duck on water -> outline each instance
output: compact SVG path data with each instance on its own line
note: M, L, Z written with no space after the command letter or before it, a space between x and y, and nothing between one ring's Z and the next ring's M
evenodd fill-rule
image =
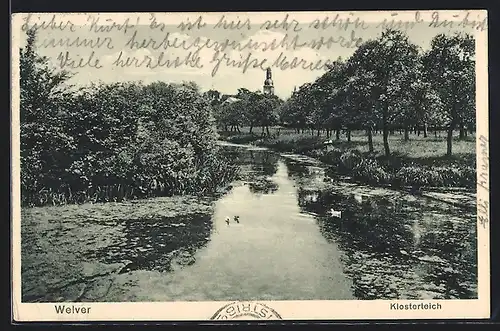
M235 215L233 218L234 221L239 224L240 223L239 219L239 215ZM229 225L231 220L231 219L228 215L225 219L226 224Z

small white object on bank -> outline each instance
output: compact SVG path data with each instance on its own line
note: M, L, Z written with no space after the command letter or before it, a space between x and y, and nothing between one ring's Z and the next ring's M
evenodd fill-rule
M336 217L341 218L341 211L336 211L332 208L330 211L330 213L332 217Z
M363 201L363 196L359 194L354 194L354 198L357 202L361 204Z

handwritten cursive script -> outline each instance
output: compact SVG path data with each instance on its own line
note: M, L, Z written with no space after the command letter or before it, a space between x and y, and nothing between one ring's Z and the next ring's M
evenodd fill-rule
M356 49L366 41L366 31L390 29L412 30L418 26L455 29L468 28L479 30L486 30L486 18L474 17L468 11L450 18L437 11L429 13L417 11L411 16L395 12L375 22L369 22L358 12L319 15L303 22L298 15L291 13L276 14L275 18L251 22L254 16L222 13L214 19L202 14L197 14L174 23L162 20L153 13L141 22L139 15L124 15L114 18L97 14L84 15L82 20L74 21L58 14L28 14L23 19L21 31L32 29L42 32L37 37L39 47L46 50L55 49L51 54L52 60L61 68L78 70L83 68L100 69L104 68L129 67L153 69L162 67L169 68L185 67L199 69L211 66L211 76L215 76L222 67L237 69L244 73L251 69L264 70L268 67L284 70L326 71L330 68L331 58L339 56L328 50ZM486 180L480 176L479 186Z
M477 184L478 186L478 193L485 192L489 197L489 142L487 138L482 134L479 138L479 144L480 148L479 153L478 176ZM484 228L489 221L489 201L483 198L479 198L478 205L478 218L481 225L482 225Z

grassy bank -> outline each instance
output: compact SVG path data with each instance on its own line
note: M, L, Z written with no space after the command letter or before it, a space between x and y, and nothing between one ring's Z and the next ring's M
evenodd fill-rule
M269 137L265 137L245 131L237 134L230 132L220 132L220 138L233 143L250 144L269 148L279 152L289 152L301 154L316 158L331 166L330 173L340 175L347 175L358 181L374 185L388 185L396 187L404 186L421 187L454 187L473 188L476 184L476 172L475 137L471 136L461 140L456 136L453 142L453 154L450 158L446 156L446 138L444 134L434 136L434 134L424 138L423 135L412 134L409 141L404 141L404 136L397 133L389 136L389 143L392 153L391 157L385 157L383 153L383 143L381 134L373 136L374 152L369 152L367 138L363 132L352 132L350 142L342 135L338 141L334 137L328 138L324 135L319 136L305 133L297 133L291 130L276 130ZM332 138L332 145L325 149L323 142Z

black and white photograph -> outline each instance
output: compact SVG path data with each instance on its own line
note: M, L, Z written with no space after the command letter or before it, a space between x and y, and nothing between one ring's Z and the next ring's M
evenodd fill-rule
M12 111L13 290L15 311L19 320L180 319L339 319L489 316L489 196L486 11L421 11L405 12L299 12L15 14L13 18ZM123 305L128 303L169 304L168 308Z

